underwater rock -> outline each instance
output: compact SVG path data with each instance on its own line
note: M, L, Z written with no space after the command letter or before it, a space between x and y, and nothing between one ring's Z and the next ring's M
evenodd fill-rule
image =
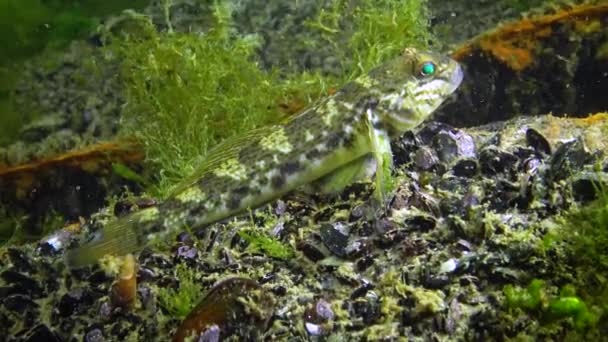
M43 231L44 221L61 214L66 219L75 221L82 217L87 217L105 204L105 196L109 195L108 190L115 192L123 186L135 190L138 186L126 180L113 176L112 167L113 163L119 163L127 165L137 164L143 160L143 154L133 142L115 142L98 144L57 156L16 166L10 167L0 165L0 205L15 210L16 214L26 216L27 220L23 224L23 229L30 234L35 235Z
M589 162L591 155L587 152L583 142L580 138L576 138L569 141L567 141L558 146L550 161L550 171L554 180L560 180L564 179L580 170L585 163Z
M356 239L349 242L345 249L346 257L350 259L361 257L363 255L372 251L373 250L372 245L371 239L366 237L361 237L363 238Z
M381 248L390 248L406 239L409 233L409 230L396 228L385 232L377 236L374 241L375 245Z
M539 169L539 168L543 163L540 159L535 157L531 157L523 161L523 171L529 175L534 175L538 173Z
M46 325L42 324L35 327L23 337L22 341L27 342L37 342L41 341L50 342L62 342L63 340L54 332Z
M196 338L203 334L214 325L218 327L222 339L232 335L247 339L257 339L265 329L274 309L274 298L254 281L246 278L230 278L221 281L214 285L181 324L173 337L173 341L178 342L184 341L189 336Z
M70 243L73 236L76 232L76 230L80 230L80 223L77 224L78 229L71 229L75 226L69 226L63 229L59 229L50 235L42 239L40 242L38 249L41 255L57 255Z
M375 260L375 256L373 254L369 254L362 257L356 261L356 265L357 271L362 272L363 272L373 265Z
M199 339L196 341L203 342L216 342L220 341L220 332L221 334L220 328L216 325L214 324L204 330L200 335Z
M150 198L139 198L134 201L124 200L118 201L114 206L113 212L116 217L122 217L137 210L139 210L157 205L158 204L157 200Z
M320 228L320 235L321 239L326 247L334 254L339 257L344 257L347 253L346 249L349 242L350 227L345 224L341 222L337 222L332 224L323 224Z
M179 246L176 252L176 256L179 258L188 259L193 259L197 257L198 253L198 249L187 245L182 245L184 246Z
M56 308L58 313L63 317L68 317L74 314L80 314L88 309L93 303L95 301L95 297L87 288L75 288L70 291L62 296Z
M151 288L145 285L141 285L137 287L137 292L141 301L143 307L147 310L151 312L155 312L157 307L156 302L156 297L154 293Z
M354 321L360 320L365 325L371 325L375 323L380 319L381 315L381 300L379 296L373 291L368 291L365 295L354 300L351 305L350 314Z
M608 189L608 175L604 172L583 172L573 177L571 181L573 196L575 200L583 203L592 201L598 199L603 193L604 189Z
M570 322L549 323L529 312L507 311L500 290L507 282L522 283L535 276L559 284L582 281L571 276L579 270L578 259L566 257L561 244L557 247L550 244L558 230L544 227L538 218L553 219L572 204L572 198L584 201L591 197L590 185L593 160L586 160L574 174L568 173L564 182L551 182L549 170L556 146L578 136L593 156L607 149L602 134L587 134L595 130L601 132L606 123L602 115L583 119L558 119L550 116L528 117L476 128L456 129L444 124L430 123L417 134L409 132L393 144L397 178L395 197L388 208L377 208L366 194L367 184L355 186L337 196L283 197L284 203L254 211L254 224L263 228L280 216L272 230L285 242L297 246L296 257L284 261L246 252L241 238L233 238L240 227L251 224L248 214L197 231L194 236L183 234L165 248L148 248L139 255L143 266L136 272L140 282L136 292L144 308L135 310L114 310L106 296L113 280L97 268L80 272L65 272L59 253L40 253L30 248L0 254L0 273L9 269L29 279L0 276L0 298L11 298L0 305L0 335L20 341L31 327L42 326L62 340L131 340L167 341L169 332L175 330L177 319L165 313L158 319L155 290L175 283L174 266L181 261L191 263L204 287L212 280L236 273L260 281L248 290L226 290L230 297L199 304L210 309L205 318L216 312L236 327L228 333L224 324L210 318L200 331L193 332L195 340L218 341L227 337L271 340L308 339L387 340L404 336L413 340L507 340L519 337L534 339L559 339L574 333ZM551 88L541 89L533 83L550 77L565 83L573 73L584 78L592 72L568 63L533 64L513 77L506 60L486 70L484 60L473 54L466 76L485 92L461 93L455 98L460 101L483 100L474 110L492 110L493 115L509 115L503 96L524 116L535 101L552 102ZM464 142L487 154L482 158L478 152L467 157L458 156L458 131L472 137ZM273 314L259 314L259 308L278 307L269 328L258 328L257 322ZM470 111L450 111L449 116L458 127L468 122ZM0 192L21 189L25 195L37 184L27 182L9 187L0 184ZM592 54L596 43L574 40L568 46L585 45L576 54ZM263 305L256 295L265 288L277 305ZM430 167L413 163L417 154L423 155L431 150ZM30 280L36 283L41 293L30 296L21 287ZM598 103L593 93L580 93L579 103ZM18 181L41 180L35 172L18 176ZM37 311L58 313L43 324ZM337 235L336 223L348 226L348 234ZM504 153L512 155L507 161L491 159ZM85 289L80 306L76 302L78 289ZM172 13L192 8L172 5ZM604 62L597 62L597 75L602 75ZM524 91L540 98L521 99ZM516 86L529 81L532 85L522 90ZM24 318L16 318L15 310L24 310ZM304 324L314 315L318 316L308 327ZM193 239L200 250L193 256ZM249 336L237 336L250 330L256 331ZM498 94L496 98L481 96L488 93ZM573 55L559 55L571 62ZM331 322L331 330L323 328L326 322ZM319 297L325 302L318 311ZM446 161L439 161L438 150ZM54 285L44 278L55 278ZM153 18L162 23L162 15ZM325 63L323 57L313 63ZM65 308L57 310L62 300Z
M32 273L35 269L33 265L33 261L29 258L31 257L23 251L13 247L9 247L7 250L8 255L12 265L13 265L13 269L17 270L20 272Z
M12 289L15 293L27 295L34 299L42 297L45 292L43 286L35 279L27 275L9 269L4 271L0 273L0 277L8 284L15 285Z
M409 229L418 231L423 232L427 232L433 229L437 226L437 221L433 216L427 215L418 214L416 215L412 215L405 218L404 223L405 227Z
M105 340L102 330L98 328L95 328L86 333L85 337L84 338L85 342L104 342Z
M396 167L409 163L412 159L411 156L417 151L419 147L419 143L416 136L410 130L397 139L391 142L391 149L393 152L393 159Z
M450 125L443 122L436 121L432 120L421 126L418 132L417 131L416 137L419 141L419 144L423 145L432 145L435 138L439 133L443 132L447 132L456 131L456 128Z
M499 174L509 174L515 170L515 166L518 160L518 158L513 154L495 147L489 147L484 149L480 152L479 161L482 172L486 175L491 176Z
M0 299L0 303L8 310L13 312L19 315L23 314L27 311L34 311L38 309L39 305L33 301L27 296L19 294L14 294Z
M520 115L540 115L551 112L555 115L584 117L591 113L608 110L608 97L604 96L608 81L604 74L608 71L608 59L601 54L605 41L606 27L605 22L608 15L608 5L600 1L583 1L582 4L547 6L544 16L534 13L503 23L456 48L451 56L462 63L466 76L456 95L437 111L435 119L460 127L480 125L501 120L507 120Z
M434 137L432 145L441 161L449 164L456 159L460 158L475 157L476 153L476 148L475 143L472 137L466 133L460 130L452 130L446 131L441 131Z
M434 150L428 147L422 147L416 151L414 158L415 163L418 168L424 171L430 170L440 161Z
M66 128L69 124L69 119L67 115L63 113L51 113L25 125L20 132L20 136L23 141L30 143L39 141L47 137L51 133L58 131L63 128Z
M300 251L310 260L314 262L318 262L326 257L325 252L314 243L310 241L302 241L298 243L297 248Z

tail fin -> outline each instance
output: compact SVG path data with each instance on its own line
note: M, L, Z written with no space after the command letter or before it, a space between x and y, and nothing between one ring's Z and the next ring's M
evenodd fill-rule
M93 234L93 238L85 244L75 249L67 251L66 256L66 262L69 268L78 268L93 264L106 255L115 255L117 256L135 252L143 248L147 239L141 237L145 230L138 232L139 225L143 223L141 219L155 210L157 208L148 208L109 223L100 230Z

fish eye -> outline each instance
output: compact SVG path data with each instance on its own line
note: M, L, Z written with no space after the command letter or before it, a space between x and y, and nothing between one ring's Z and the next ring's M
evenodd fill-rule
M435 74L437 69L436 65L432 62L428 61L423 63L420 66L420 75L424 77L426 77L431 76Z

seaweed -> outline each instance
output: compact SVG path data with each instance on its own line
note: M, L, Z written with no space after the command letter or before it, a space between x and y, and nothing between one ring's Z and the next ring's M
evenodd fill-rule
M568 244L579 265L591 268L588 273L595 273L600 270L604 271L608 270L608 251L605 246L608 246L608 189L599 182L597 191L598 197L595 201L588 204L572 210L565 214L561 222L564 233L563 241Z
M510 285L505 286L503 290L506 300L507 308L511 310L520 309L526 312L539 316L544 324L549 324L558 322L563 319L567 319L571 320L576 330L581 331L595 327L601 314L598 308L590 308L585 301L576 295L576 291L573 285L567 285L562 287L558 295L550 295L549 290L544 281L539 279L533 279L526 289Z
M178 288L177 289L169 288L158 288L158 298L160 306L164 308L173 318L184 319L190 312L203 296L202 287L194 271L183 264L179 264L175 269L175 277L179 283Z
M147 190L157 197L165 197L176 183L193 172L210 148L222 140L260 126L280 122L289 115L294 114L320 97L329 93L337 86L367 71L407 46L425 46L431 36L428 32L428 19L424 1L363 1L355 9L349 9L346 1L335 0L328 11L323 11L308 23L309 29L323 31L324 41L308 42L312 44L332 44L343 69L339 76L323 75L317 72L291 73L279 69L261 70L256 53L261 47L259 37L252 35L239 35L232 19L232 8L227 3L215 2L212 9L210 28L199 36L174 31L158 32L147 17L132 16L140 24L135 35L123 32L111 34L109 50L116 60L122 61L122 76L125 82L127 102L123 112L122 134L135 137L141 141L146 151L147 159L158 171L157 185ZM353 27L348 37L339 32L341 24Z
M575 329L574 334L588 334L592 336L600 333L596 328L604 324L608 310L607 296L608 292L608 279L604 276L608 268L608 253L605 247L608 243L608 190L599 182L596 190L598 198L590 203L573 208L562 214L561 218L550 224L550 229L545 236L542 243L546 253L550 250L569 259L573 267L572 275L564 274L573 283L562 286L558 294L553 294L545 281L536 278L525 288L508 285L503 289L507 309L520 309L541 319L544 324L558 323L565 320L570 321Z
M353 7L351 1L343 0L333 0L329 8L321 10L317 17L307 21L307 27L321 31L323 42L314 42L310 44L331 44L342 69L342 81L347 81L367 72L373 67L397 54L405 47L410 46L422 48L432 45L434 37L429 30L429 14L426 0L412 0L400 1L392 0L370 1L360 1Z
M273 238L272 238L261 232L250 229L251 230L242 230L238 231L238 235L246 241L250 243L250 247L256 250L258 250L273 258L284 260L291 258L294 254L293 250L288 246Z
M215 22L211 29L202 36L177 32L156 32L145 17L133 17L138 21L144 21L140 26L149 26L145 38L122 33L122 38L114 39L108 48L123 62L121 68L126 87L127 102L123 112L122 134L137 138L143 143L148 159L159 171L159 183L151 191L159 197L164 197L172 186L192 172L210 147L224 139L258 126L281 120L283 116L277 107L290 85L285 83L280 85L276 73L260 70L252 56L260 41L254 36L236 36L231 30L230 7L218 5L214 13Z

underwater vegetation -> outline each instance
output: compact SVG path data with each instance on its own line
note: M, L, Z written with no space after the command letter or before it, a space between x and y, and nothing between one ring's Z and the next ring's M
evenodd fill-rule
M202 296L202 287L200 284L200 279L196 279L196 274L187 265L179 264L175 267L174 274L175 279L179 281L176 289L167 287L158 289L158 297L159 303L169 314L172 317L180 319L184 319L191 311Z
M562 242L567 250L569 249L572 257L576 262L576 281L577 291L584 295L586 301L598 307L597 319L605 325L608 320L608 248L608 192L607 183L596 183L599 198L592 202L572 210L565 215L561 223L564 234Z
M288 259L294 256L294 252L290 248L279 241L269 236L266 236L265 233L260 232L252 230L240 230L238 233L241 238L250 243L251 247L255 250L259 250L265 254L271 257L279 259Z
M569 270L570 274L563 274L564 279L569 279L571 283L560 286L559 292L555 286L549 286L549 280L534 279L524 288L507 284L503 289L507 311L520 310L539 319L542 325L549 329L564 324L570 324L576 329L572 333L573 337L596 336L604 331L608 317L608 251L606 247L608 243L608 190L599 176L602 171L598 169L598 181L593 183L597 199L587 203L577 205L564 213L556 220L555 224L545 236L543 242L545 253L557 253L565 255L572 260L573 267Z
M597 312L592 311L584 301L576 295L576 290L572 285L568 285L561 288L558 295L550 295L544 281L535 278L526 288L522 288L509 285L505 286L503 290L506 300L507 309L521 309L531 313L537 313L547 324L564 319L571 319L574 326L577 330L582 330L586 328L590 328L597 324L599 317Z
M593 174L594 158L605 153L606 113L584 118L527 117L464 130L435 122L394 142L397 194L384 215L372 219L368 185L359 183L331 200L320 196L290 197L251 214L255 220L244 215L197 232L183 232L165 249L150 248L122 264L117 278L106 275L96 266L74 272L66 271L61 256L74 233L63 229L58 232L67 238L60 244L43 242L0 248L0 335L23 340L156 340L181 339L193 334L211 340L241 333L270 340L296 338L316 340L392 340L404 335L419 340L600 340L606 335L608 304L608 254L608 200L602 182L593 182L592 190L570 187L580 179L602 180L608 170L605 158ZM336 48L337 73L315 70L302 74L282 66L265 69L257 57L266 37L239 34L228 7L213 5L208 31L193 34L159 28L157 21L131 11L124 14L120 25L101 28L103 58L94 63L118 63L127 93L122 135L138 139L141 147L114 142L7 169L19 195L27 198L31 186L56 194L56 189L35 186L55 166L84 167L101 182L109 175L147 187L150 194L161 197L199 162L210 147L251 127L281 121L384 58L400 44L422 46L436 43L427 31L425 2L407 1L357 2L333 1L307 22L307 28L322 35L320 43L312 36L307 43ZM490 44L482 49L477 39L470 55L463 56L470 80L487 89L505 85L505 75L531 83L551 79L551 85L567 84L571 70L560 66L584 67L594 56L606 11L601 7L568 8L550 24L551 35L542 24L549 16L515 22L485 36ZM86 230L140 206L104 193L106 210L74 226ZM582 52L592 56L578 61L574 55L551 58L553 45L544 45L572 35L568 27L581 29ZM552 98L515 93L522 87L511 83L508 97L532 112L531 100L556 106ZM508 58L510 52L520 50L533 61L520 70L522 60ZM142 146L156 178L141 172ZM459 126L471 112L461 109L449 113ZM0 238L10 239L14 226L0 221ZM520 10L539 1L504 0ZM56 215L43 226L59 228L65 221ZM596 100L584 87L580 92L585 104ZM495 104L497 99L478 92L474 97ZM575 77L596 84L591 71ZM420 10L418 17L403 12L407 5ZM418 25L410 33L400 31L407 23ZM496 115L510 114L502 107L491 108ZM172 1L174 10L189 1ZM518 29L530 23L534 24L530 31ZM537 224L542 216L552 225ZM92 195L91 188L82 188L85 195ZM68 201L70 209L82 201ZM0 207L0 217L11 214Z
M598 199L590 203L574 209L565 214L561 223L566 234L564 241L572 248L577 260L581 265L590 266L599 270L608 270L608 235L608 185L599 183L594 184L598 189Z
M136 34L123 31L113 39L108 49L122 64L121 68L126 87L127 102L123 112L123 134L136 137L143 144L148 160L159 169L157 187L149 191L162 198L171 186L192 172L196 164L200 162L209 148L224 139L262 125L279 122L346 81L366 71L388 57L393 56L405 46L425 46L429 37L427 14L423 1L364 1L354 8L349 8L346 1L334 1L328 10L322 10L316 19L309 22L311 28L322 31L325 44L333 44L343 70L339 77L312 73L284 73L280 69L262 70L255 56L257 49L261 48L261 38L253 35L242 36L236 33L231 17L232 9L229 5L216 3L212 9L214 23L209 30L200 36L176 32L158 32L147 18L133 15L130 27ZM351 37L344 37L341 25L353 25Z

